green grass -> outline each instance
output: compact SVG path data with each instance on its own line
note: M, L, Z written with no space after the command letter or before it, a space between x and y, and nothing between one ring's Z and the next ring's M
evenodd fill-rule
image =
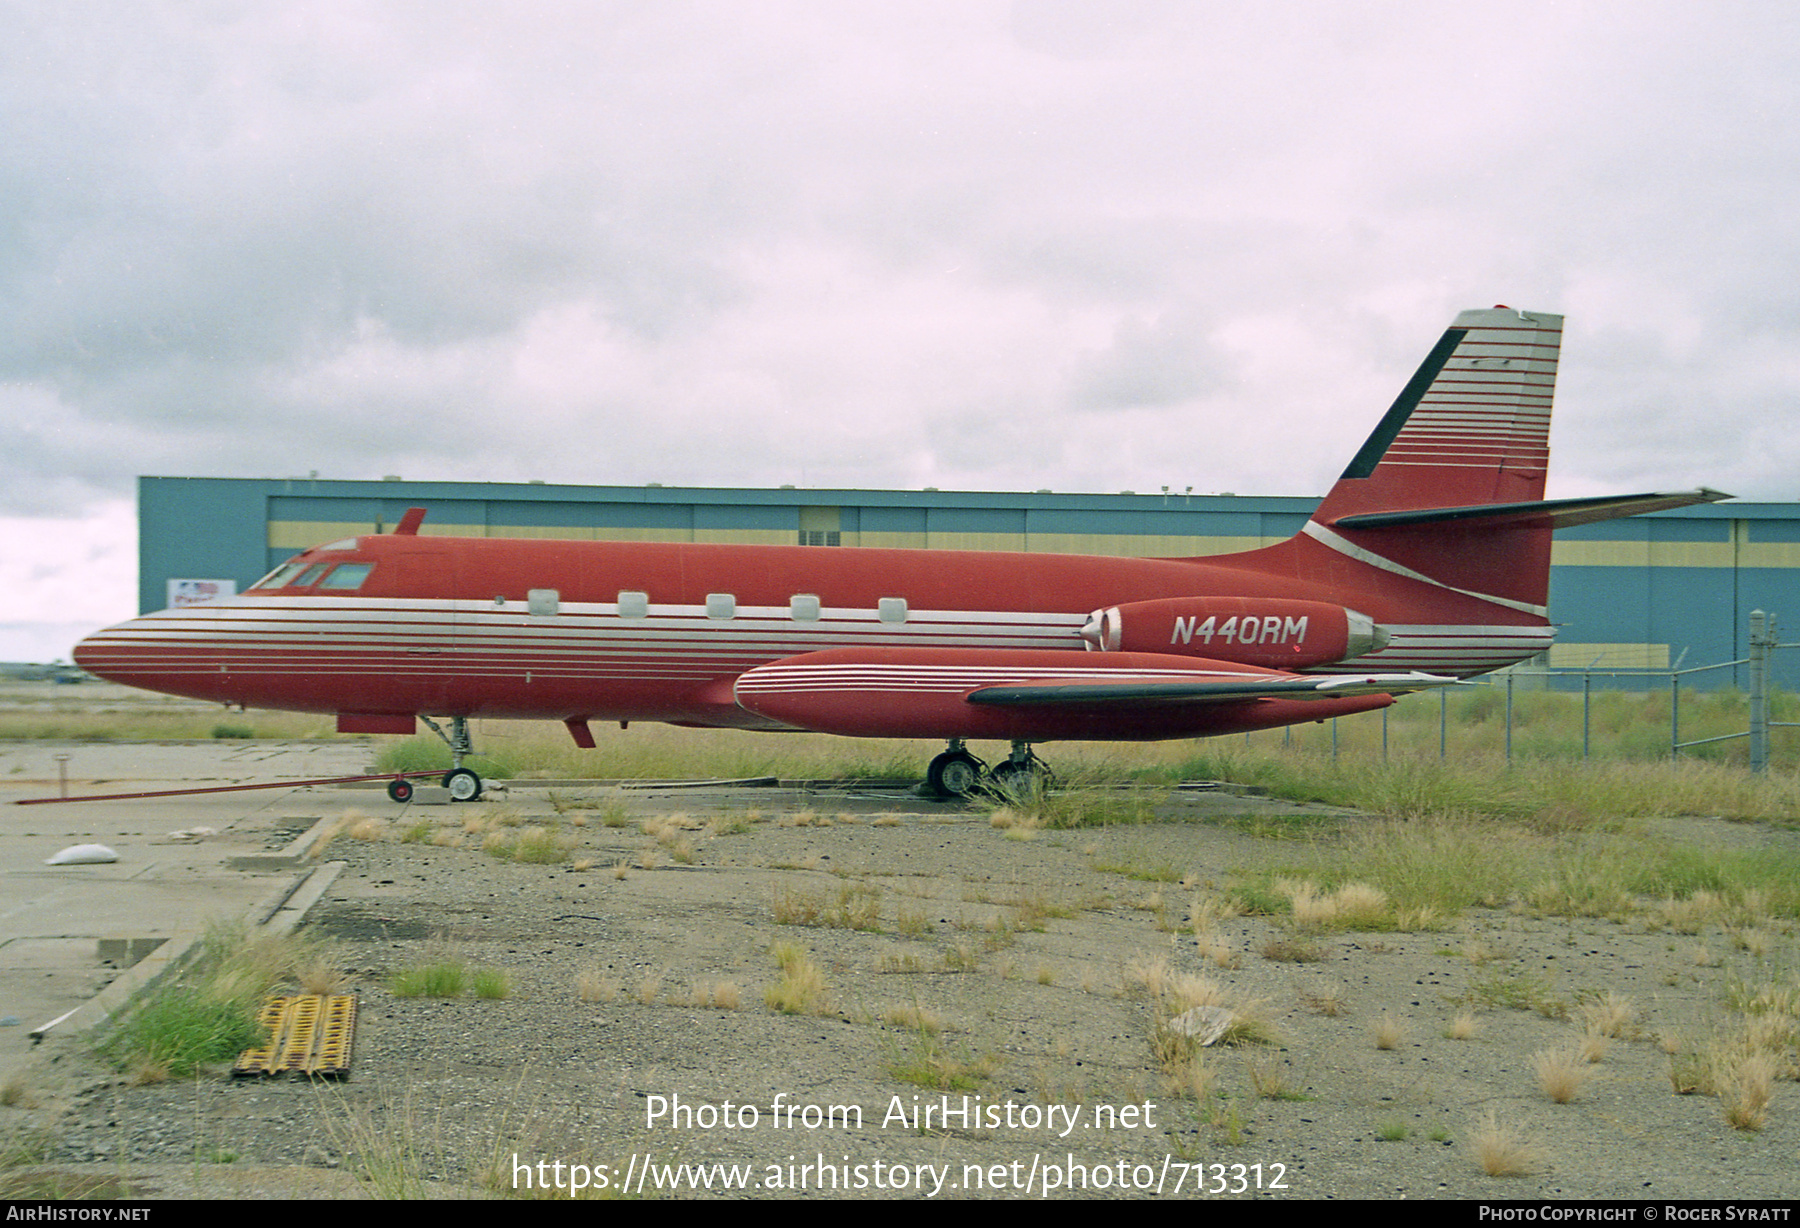
M545 827L533 825L509 834L497 831L489 833L482 845L483 851L499 860L509 860L525 864L558 864L568 861L577 842L572 836Z
M416 997L452 998L460 996L469 986L471 978L468 966L459 960L445 959L405 970L390 979L390 989L396 996L409 998Z
M232 1061L244 1050L266 1041L266 1033L254 1019L261 992L246 994L210 985L175 985L154 994L102 1043L102 1053L122 1069L132 1072L141 1082L193 1075L202 1066Z
M977 1090L990 1078L998 1067L998 1061L991 1055L976 1056L965 1050L953 1051L935 1030L921 1028L911 1033L909 1044L893 1046L887 1066L888 1073L897 1080L934 1090L964 1092Z
M304 935L256 935L235 924L210 926L195 965L159 985L137 1007L105 1032L98 1043L101 1055L141 1083L188 1076L206 1066L233 1060L245 1049L264 1042L267 1036L255 1018L268 991L319 959L319 944Z
M1226 890L1233 904L1244 913L1278 917L1293 916L1292 883L1304 880L1322 897L1357 882L1372 885L1387 896L1387 910L1349 923L1320 922L1310 929L1431 929L1474 908L1521 907L1544 915L1617 919L1658 910L1707 892L1716 899L1719 921L1755 925L1765 918L1800 918L1800 858L1781 850L1731 851L1642 839L1641 833L1578 829L1547 832L1517 821L1453 814L1374 823L1358 819L1343 824L1337 837L1297 847L1279 863L1236 875Z
M234 722L219 722L217 705L195 704L193 710L184 710L176 700L168 710L146 711L55 707L48 710L22 709L0 713L0 740L96 742L207 740L217 738L326 739L336 737L333 718L315 714L250 711Z

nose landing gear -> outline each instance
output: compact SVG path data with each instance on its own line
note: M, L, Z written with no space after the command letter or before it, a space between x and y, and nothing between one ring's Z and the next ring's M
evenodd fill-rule
M463 758L474 753L466 716L450 717L451 731L447 734L443 728L429 717L421 716L421 720L449 746L452 758L452 769L443 776L441 783L450 793L452 802L468 802L477 800L482 794L483 779L473 770L463 766ZM401 783L397 781L389 790L392 797L395 787ZM411 791L409 786L407 793L410 799Z

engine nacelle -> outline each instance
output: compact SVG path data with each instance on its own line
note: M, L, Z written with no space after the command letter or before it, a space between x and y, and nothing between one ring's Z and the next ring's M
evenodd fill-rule
M1320 602L1275 598L1221 598L1195 597L1134 602L1094 611L1080 633L1090 651L1149 652L1184 655L1289 670L1341 661L1380 649L1390 640L1387 632L1366 615L1340 606Z

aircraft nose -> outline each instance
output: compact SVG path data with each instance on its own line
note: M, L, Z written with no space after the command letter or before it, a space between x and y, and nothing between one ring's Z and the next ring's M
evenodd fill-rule
M119 634L132 624L127 622L100 630L84 638L75 645L71 655L76 666L88 673L108 681L123 681L116 676L121 670Z

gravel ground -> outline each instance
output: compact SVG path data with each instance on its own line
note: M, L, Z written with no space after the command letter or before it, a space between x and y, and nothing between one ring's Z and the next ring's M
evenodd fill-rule
M519 788L507 798L461 807L394 808L353 796L382 839L338 838L323 855L348 864L312 917L361 1001L353 1078L332 1084L222 1078L127 1088L72 1050L60 1054L38 1110L0 1112L42 1126L53 1171L157 1196L466 1195L577 1164L615 1184L644 1165L745 1165L758 1193L860 1195L1043 1195L1113 1197L1128 1192L1325 1198L1788 1198L1799 1184L1800 1106L1791 1081L1778 1084L1761 1131L1732 1129L1715 1097L1674 1094L1663 1039L1723 1028L1732 986L1795 982L1791 933L1768 933L1753 954L1716 925L1694 935L1606 921L1478 911L1431 932L1320 936L1304 962L1271 957L1282 931L1258 917L1193 924L1230 872L1292 860L1298 845L1256 831L1331 814L1207 795L1173 800L1162 823L1010 838L980 814L903 795L805 797L771 791L604 793L578 811L569 796ZM1154 1010L1144 982L1209 976L1228 1003L1261 1016L1270 1041L1206 1050L1207 1096L1180 1095L1153 1054ZM1541 1091L1533 1056L1581 1039L1580 1002L1608 992L1631 998L1637 1014L1562 1105ZM403 998L388 987L393 974L447 955L507 975L510 997ZM824 974L819 1013L784 1014L765 1004L779 942L800 947ZM538 824L576 843L567 862L523 865L481 852L491 830L506 840ZM1642 838L1794 846L1786 830L1689 820L1652 827ZM1489 1117L1518 1136L1525 1175L1487 1176L1475 1150ZM874 900L878 929L782 922L850 920ZM935 1038L907 1022L915 1009L942 1025ZM690 1180L664 1196L717 1197ZM1450 1038L1465 1013L1473 1035Z

